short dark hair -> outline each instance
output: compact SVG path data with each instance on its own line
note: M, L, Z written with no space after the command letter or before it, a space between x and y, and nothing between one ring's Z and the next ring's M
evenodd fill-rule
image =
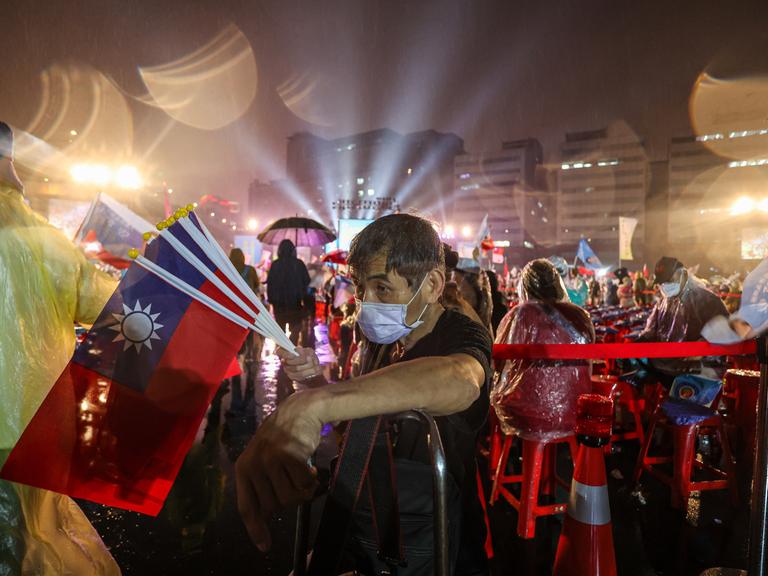
M429 221L420 217L409 214L392 214L377 219L355 236L351 243L347 261L350 266L360 270L366 270L374 258L382 254L386 253L386 273L392 270L406 279L411 287L418 285L432 269L444 269L445 264L443 246L437 233Z
M13 131L7 123L0 121L0 158L5 157L13 158Z
M446 243L443 243L443 248L445 264L446 272L449 272L453 270L457 267L459 260L458 252L454 251L450 245Z

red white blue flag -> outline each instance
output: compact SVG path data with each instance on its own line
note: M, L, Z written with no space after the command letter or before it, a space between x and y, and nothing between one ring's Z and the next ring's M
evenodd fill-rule
M0 474L2 478L105 504L154 515L159 512L219 384L224 377L257 316L267 316L242 304L250 300L223 264L218 251L200 241L204 230L195 218L168 227L147 248L145 259L141 257L130 267L97 320L16 444ZM277 329L275 321L261 317L257 323ZM286 335L263 330L269 336L278 339ZM188 231L200 231L197 241Z

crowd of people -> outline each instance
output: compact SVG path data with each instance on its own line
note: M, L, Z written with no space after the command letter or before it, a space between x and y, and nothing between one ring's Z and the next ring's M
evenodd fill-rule
M291 240L283 240L268 271L247 264L243 252L233 248L229 258L250 289L265 301L297 347L296 354L277 350L286 377L308 385L287 397L261 425L236 464L238 507L250 537L261 550L270 548L269 516L279 509L314 497L319 477L311 462L324 426L332 425L343 438L311 562L316 575L356 570L362 574L379 574L403 565L398 574L428 574L433 568L431 473L427 437L419 426L390 416L417 408L434 416L445 448L449 478L448 508L451 573L460 576L489 574L484 546L486 527L475 483L477 440L492 408L504 432L527 438L556 438L574 433L576 399L592 388L590 361L512 360L494 365L492 344L589 344L597 340L592 313L606 307L647 309L649 318L635 340L650 342L698 341L714 320L720 319L741 336L752 336L767 320L752 309L739 309L739 277L702 279L675 257L662 257L652 272L622 268L606 274L568 265L563 258L537 259L502 273L482 267L478 257L463 257L442 241L429 221L413 215L394 214L378 218L353 239L345 264L302 263ZM66 238L33 213L24 202L23 187L13 168L12 133L0 125L0 285L5 288L0 303L0 371L4 386L0 423L0 465L17 440L24 426L73 351L72 325L92 322L116 284L96 270ZM14 572L116 574L119 569L79 509L67 497L0 481L0 560ZM314 348L314 327L326 324L335 355L334 366L323 366ZM251 333L241 351L247 362L260 361L263 338ZM647 365L647 371L660 377L673 375L684 368L660 362Z
M440 239L426 220L402 214L379 218L354 239L347 264L356 290L340 314L338 337L333 339L345 368L331 373L340 379L330 385L314 350L302 347L297 358L280 352L285 371L296 381L312 381L314 386L278 409L276 416L260 429L239 462L239 483L244 494L242 512L252 538L263 548L270 543L265 521L273 510L306 497L314 478L313 473L291 476L291 467L308 458L316 445L319 426L331 422L354 420L344 430L344 451L373 450L368 471L371 479L402 478L402 482L372 488L376 498L395 503L401 519L417 516L427 519L399 536L408 542L410 560L419 559L414 574L431 565L431 515L425 505L425 491L431 491L429 464L424 437L395 427L394 439L360 423L375 416L419 407L435 415L446 446L452 483L449 536L454 574L486 574L488 569L483 550L485 529L474 484L476 440L491 407L505 433L527 438L556 438L573 434L578 395L592 391L591 361L512 360L495 366L491 361L491 342L511 344L588 344L596 341L593 313L611 308L644 310L648 318L636 341L676 342L701 340L703 329L716 317L735 324L741 321L728 313L741 288L738 278L700 280L676 258L663 257L651 272L621 269L599 276L566 264L562 258L537 259L501 275L481 267L477 258L462 258ZM349 472L340 461L335 482L345 488L331 491L326 509L350 511L349 528L329 514L323 516L320 533L335 535L319 539L313 563L375 574L403 560L397 553L383 557L381 551L390 536L392 508L383 523L378 525L376 501L350 501L344 491L356 488L346 484ZM676 373L706 373L712 366L652 361L642 369L645 376L669 383ZM378 453L379 446L391 443L394 449ZM334 323L335 308L331 305L328 322Z

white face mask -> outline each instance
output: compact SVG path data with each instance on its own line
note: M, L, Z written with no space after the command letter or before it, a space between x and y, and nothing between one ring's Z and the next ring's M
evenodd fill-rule
M372 342L382 344L390 344L409 335L412 331L423 323L421 319L429 304L425 305L416 321L410 325L406 324L407 309L423 286L426 279L426 275L418 290L407 304L393 304L361 301L356 299L358 310L357 322L366 338Z
M660 290L664 297L669 298L676 296L680 293L681 288L679 282L669 282L660 284Z

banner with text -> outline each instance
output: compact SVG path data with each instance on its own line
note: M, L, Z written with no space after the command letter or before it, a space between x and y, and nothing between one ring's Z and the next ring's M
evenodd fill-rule
M632 247L632 238L638 222L637 218L625 217L619 217L619 248L620 260L633 260Z

